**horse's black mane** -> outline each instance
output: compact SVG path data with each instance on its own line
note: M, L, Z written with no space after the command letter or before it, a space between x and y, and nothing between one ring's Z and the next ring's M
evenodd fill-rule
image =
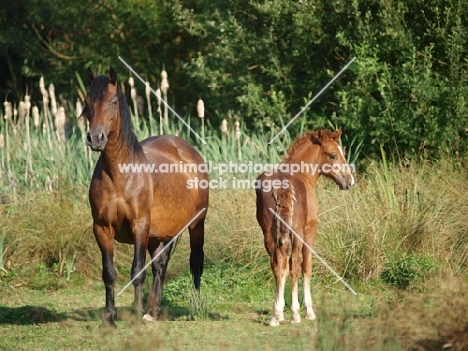
M130 147L142 149L132 129L132 126L130 112L125 97L122 92L117 82L117 89L120 111L120 131L121 137L128 141ZM108 89L108 85L110 84L108 76L102 75L93 79L89 87L89 95L92 100L101 100L105 95Z

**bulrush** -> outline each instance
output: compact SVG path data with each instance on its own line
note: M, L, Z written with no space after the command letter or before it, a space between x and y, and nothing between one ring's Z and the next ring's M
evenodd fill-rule
M131 76L130 75L129 81L130 89L131 87L130 93L133 104L135 120L136 127L137 131L140 131L139 118L138 109L137 92L135 87L134 86L134 78Z
M160 88L163 95L164 100L167 104L164 104L164 120L167 127L168 124L168 117L167 98L167 93L169 88L168 75L163 66L163 70L161 72L161 84Z
M202 132L202 138L204 138L204 113L205 115L204 103L202 99L199 99L197 103L197 112L198 116L201 120Z
M240 137L241 139L240 123L241 122L237 121L235 123L235 137L237 141L238 151L238 160L241 161L242 159L242 155Z
M32 108L32 112L33 122L35 129L39 129L38 128L40 124L40 118L39 109L35 104Z
M66 139L65 129L66 119L65 108L62 106L60 106L57 113L55 121L56 133L58 141L59 140L65 141Z
M51 111L54 116L57 116L58 110L57 102L55 94L55 87L53 83L51 83L48 88L50 100L51 107Z

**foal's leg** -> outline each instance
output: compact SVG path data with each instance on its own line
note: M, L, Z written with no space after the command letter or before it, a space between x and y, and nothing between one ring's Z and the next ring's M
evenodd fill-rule
M292 299L291 306L292 316L291 323L301 323L300 311L300 307L298 295L298 280L301 269L300 260L302 243L293 233L292 238L292 251L290 259L290 268L292 283ZM302 237L302 231L297 230L296 233Z
M312 269L312 253L310 249L305 245L303 245L302 250L303 259L302 266L303 275L304 283L304 305L306 309L306 320L312 320L316 319L316 317L312 307L312 303L310 282ZM304 239L305 243L312 249L315 240L317 228L316 226L316 222L306 228Z
M103 312L101 326L106 327L112 327L116 328L115 320L117 313L115 305L114 293L114 289L116 278L116 273L113 262L114 250L113 244L114 232L112 227L105 227L94 224L93 229L96 240L101 251L102 261L102 277L105 287L106 296L105 301L105 308Z
M193 228L189 228L190 242L191 251L190 256L190 268L193 278L193 282L196 289L199 290L200 286L201 276L203 272L204 262L204 252L203 248L204 244L204 226L205 218L201 218Z
M136 313L142 315L144 312L142 304L142 288L146 277L146 273L143 269L145 265L147 245L148 245L149 227L149 218L143 218L134 222L132 230L134 237L134 257L131 272L131 277L133 281L134 289L134 303L133 307Z
M153 260L152 269L154 280L152 287L149 293L147 312L143 317L143 320L152 321L159 319L161 312L161 302L163 285L165 278L166 271L169 261L173 243L172 242L168 248L166 243L152 243L148 245L148 250ZM155 259L153 258L157 255L159 256ZM163 248L165 248L163 252Z
M270 326L278 326L280 322L284 320L284 308L285 304L284 293L286 280L288 276L289 272L288 261L288 256L290 244L287 243L275 248L270 260L272 269L274 273L276 282L276 296L273 309L273 315L269 323Z

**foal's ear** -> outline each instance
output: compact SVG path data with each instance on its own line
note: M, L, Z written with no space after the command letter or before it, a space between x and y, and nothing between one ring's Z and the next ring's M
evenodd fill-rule
M88 85L90 85L92 81L95 77L95 76L90 67L88 67L86 71L86 77Z
M322 143L322 139L324 135L322 129L320 129L317 131L312 132L311 137L311 139L314 144L318 144L321 145Z
M329 137L335 141L338 142L342 132L341 126L339 129L334 132L330 133Z
M117 79L117 74L114 68L111 65L109 72L109 80L111 84L116 85Z

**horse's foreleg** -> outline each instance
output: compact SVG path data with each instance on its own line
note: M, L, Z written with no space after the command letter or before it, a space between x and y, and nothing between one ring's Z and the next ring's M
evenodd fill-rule
M112 327L116 328L115 320L117 313L115 305L114 293L114 289L116 278L116 272L114 266L113 257L114 253L113 242L114 236L113 229L104 227L94 224L93 229L97 243L101 251L102 261L102 278L105 286L106 296L105 310L103 311L102 320L102 327Z
M162 250L166 247L167 243L152 243L148 245L148 250L153 260L152 269L154 280L152 287L149 293L147 312L143 317L144 320L149 321L154 321L158 319L161 313L161 302L163 285L173 243L163 251ZM158 255L156 259L153 258Z
M292 237L293 244L292 245L292 251L290 259L290 268L292 283L292 297L291 308L292 314L291 323L301 323L300 311L300 307L298 293L298 280L301 269L300 258L302 243L298 238ZM302 231L297 232L300 236Z
M204 244L204 224L205 218L201 218L193 228L189 228L190 242L191 253L190 254L190 268L193 278L193 282L196 289L199 290L200 286L201 276L203 272L204 262L204 252L203 248Z
M142 288L146 277L146 273L143 269L145 265L147 245L148 245L149 225L149 219L142 219L133 225L134 243L134 257L131 272L131 277L133 281L134 289L134 303L133 308L137 314L144 314L142 303Z

